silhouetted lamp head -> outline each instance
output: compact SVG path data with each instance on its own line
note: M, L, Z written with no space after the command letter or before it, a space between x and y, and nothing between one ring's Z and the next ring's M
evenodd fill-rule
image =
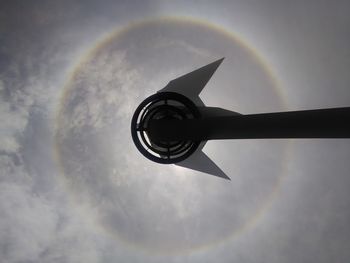
M350 138L350 127L344 120L350 120L350 108L341 108L286 112L267 113L244 115L217 107L207 107L200 98L199 94L223 60L223 58L171 81L162 89L155 94L145 99L138 107L133 116L131 126L132 139L140 152L147 158L155 162L166 164L174 164L227 179L230 178L201 150L208 140L234 139L319 138Z
M143 156L155 162L165 164L173 164L224 178L229 179L225 174L202 150L206 141L198 139L161 139L165 134L160 130L152 128L152 123L164 121L170 121L172 125L178 121L189 121L203 118L200 108L206 107L199 97L200 93L223 60L223 58L205 66L172 80L162 89L155 94L145 99L137 108L132 118L131 125L131 130L132 138L137 148Z

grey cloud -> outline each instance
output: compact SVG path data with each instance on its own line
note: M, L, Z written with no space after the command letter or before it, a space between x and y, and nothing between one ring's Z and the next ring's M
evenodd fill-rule
M97 262L101 255L101 247L96 243L95 236L98 231L93 222L91 215L83 209L74 207L74 205L58 185L51 188L49 193L36 190L33 187L36 183L32 174L28 174L23 164L18 164L11 158L6 155L0 155L1 170L0 175L1 180L0 187L0 208L1 212L0 225L1 236L0 243L1 258L3 262Z

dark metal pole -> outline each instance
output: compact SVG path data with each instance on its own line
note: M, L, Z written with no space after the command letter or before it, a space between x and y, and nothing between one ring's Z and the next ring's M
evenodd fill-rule
M245 115L224 116L185 120L152 120L149 127L149 136L156 141L166 141L187 140L200 141L220 139L252 139L275 138L350 138L350 107L339 108L282 112Z

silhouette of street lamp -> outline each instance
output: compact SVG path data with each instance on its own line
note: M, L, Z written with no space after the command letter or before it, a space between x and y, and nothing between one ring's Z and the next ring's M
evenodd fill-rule
M296 111L252 114L244 115L221 108L205 106L199 97L200 93L223 60L223 58L171 81L166 87L144 100L136 110L132 118L131 131L133 140L137 148L146 158L159 163L174 164L228 179L230 178L201 150L208 140L235 139L270 139L293 138L350 138L350 132L350 107Z

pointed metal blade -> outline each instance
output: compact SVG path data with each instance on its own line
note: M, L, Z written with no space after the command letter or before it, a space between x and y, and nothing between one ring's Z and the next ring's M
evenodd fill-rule
M185 160L175 164L176 165L187 168L205 173L219 177L229 180L231 179L212 161L202 150L197 150L196 152L192 154L189 158L185 159Z
M224 58L218 60L198 69L191 72L180 77L170 81L167 86L157 92L174 92L179 93L187 97L192 100L195 104L203 106L205 104L200 100L199 95L216 70L222 62Z

